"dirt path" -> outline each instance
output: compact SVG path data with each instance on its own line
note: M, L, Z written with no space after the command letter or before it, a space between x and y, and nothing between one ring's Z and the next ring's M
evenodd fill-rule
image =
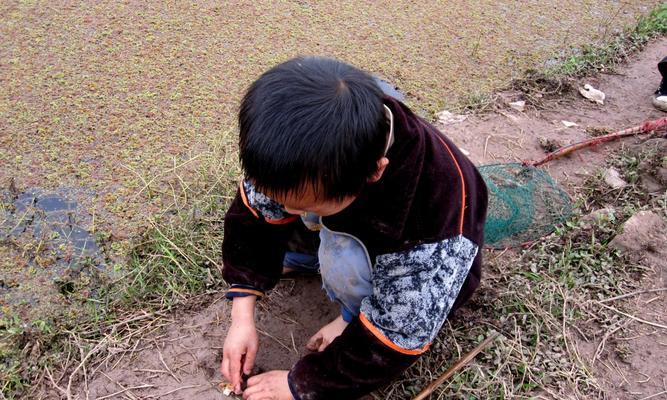
M588 137L584 130L588 126L616 129L636 125L645 120L664 117L650 105L650 95L659 81L655 65L667 51L667 38L653 43L617 74L605 75L586 81L606 92L608 100L604 106L596 106L577 96L564 98L561 105L554 109L519 113L507 110L480 117L472 117L462 123L445 127L444 131L479 163L538 158L545 153L538 144L541 137L567 143ZM219 365L221 358L221 348L228 323L229 308L225 300L213 297L211 305L201 310L171 317L174 321L152 336L135 343L135 350L128 354L120 353L89 374L87 385L89 398L98 398L122 391L146 398L177 399L224 399L215 386L220 382ZM281 286L259 306L258 326L261 330L261 349L257 364L260 369L288 368L304 351L304 343L311 334L335 316L335 311L325 298L317 278L282 281ZM626 358L621 362L616 353L605 353L603 362L614 365L615 369L595 367L595 375L611 399L638 399L663 390L667 352L667 335L665 331L635 324L636 334L627 340L620 340ZM571 187L602 164L606 157L617 145L582 152L568 159L557 161L549 165L552 175L559 181ZM665 324L665 292L657 292L630 299L637 317ZM663 259L655 264L655 275L646 277L647 288L664 287L667 268ZM600 338L592 338L591 343L580 343L582 355L591 358L590 349L596 347ZM561 120L576 122L578 127L565 128ZM84 387L79 386L81 398L86 398ZM108 398L123 398L119 394Z

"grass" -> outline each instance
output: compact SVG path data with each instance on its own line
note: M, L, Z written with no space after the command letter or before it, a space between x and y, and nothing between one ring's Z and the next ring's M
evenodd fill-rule
M655 8L648 16L641 17L635 26L624 31L607 43L596 45L587 45L576 51L547 72L548 75L575 77L597 72L603 72L611 70L618 64L627 60L628 56L642 50L649 41L657 36L667 34L667 3Z
M113 343L120 347L159 324L167 312L179 307L195 307L202 295L218 291L224 287L220 274L222 223L225 211L237 185L238 169L231 134L224 134L208 153L200 156L195 178L188 186L176 170L143 181L159 187L173 187L167 210L149 221L149 228L138 238L130 251L127 264L116 266L113 277L96 283L94 294L78 290L92 286L87 282L73 280L67 281L67 307L56 309L47 320L24 321L18 314L7 313L0 321L0 378L3 397L11 399L32 395L50 381L54 371L72 374L78 363L83 364L109 356L104 345L100 347L99 343ZM55 377L51 385L60 387L61 394L71 393L73 379L64 385ZM80 379L80 369L75 376Z

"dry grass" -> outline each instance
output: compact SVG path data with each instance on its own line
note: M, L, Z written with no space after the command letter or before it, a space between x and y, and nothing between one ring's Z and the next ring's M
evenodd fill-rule
M72 383L84 384L91 373L85 369L90 364L99 365L110 361L119 362L118 358L135 351L140 339L164 325L168 319L165 313L176 307L196 307L204 300L206 293L217 292L224 286L219 274L221 256L222 222L226 208L237 186L239 172L235 152L236 144L231 135L225 135L210 150L154 176L140 177L147 184L138 190L156 193L167 188L170 200L165 211L149 219L144 234L136 239L125 264L114 269L112 276L96 284L93 292L79 290L87 287L87 282L72 281L72 290L68 297L66 307L57 308L32 325L23 324L19 316L8 311L0 321L2 338L0 374L3 383L2 392L9 398L32 389L31 397L48 382L65 398L72 398ZM180 175L181 167L186 163L192 168L187 179Z

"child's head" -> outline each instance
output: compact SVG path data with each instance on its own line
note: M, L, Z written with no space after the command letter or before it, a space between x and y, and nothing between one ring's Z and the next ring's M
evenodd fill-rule
M252 84L242 101L239 114L240 136L240 158L247 178L261 191L285 205L289 212L309 211L322 215L331 215L348 206L367 183L379 180L388 162L384 155L388 140L389 127L382 100L383 94L372 76L350 65L329 58L305 57L290 60L271 68Z

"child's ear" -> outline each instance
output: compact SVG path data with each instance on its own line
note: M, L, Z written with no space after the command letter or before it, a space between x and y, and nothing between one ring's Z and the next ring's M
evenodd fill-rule
M386 168L389 163L389 161L387 157L381 157L377 162L377 168L375 172L368 179L368 183L373 183L379 181L383 175L384 172Z

